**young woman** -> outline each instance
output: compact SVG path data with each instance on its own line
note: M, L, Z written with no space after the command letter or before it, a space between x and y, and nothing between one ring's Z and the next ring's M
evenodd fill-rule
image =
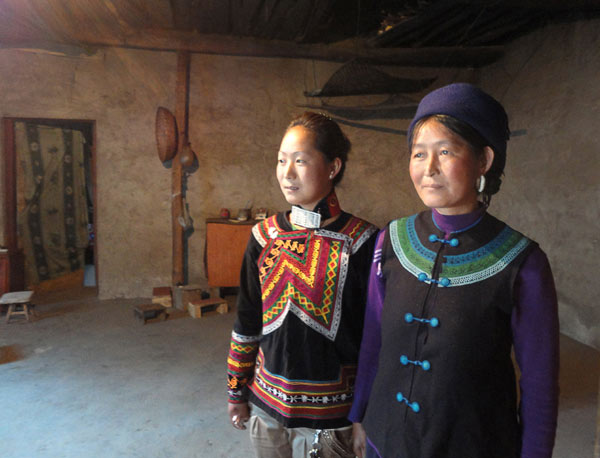
M558 388L558 323L556 295L551 271L545 254L536 243L486 212L492 194L498 192L504 168L509 133L507 116L502 106L489 95L469 84L453 84L429 93L421 102L408 132L410 158L409 173L418 195L430 210L392 222L378 236L370 277L369 292L354 404L350 417L355 424L355 452L359 457L446 458L551 458L556 427ZM511 353L513 349L521 372L519 405Z
M314 456L352 456L351 425L347 418L352 401L365 306L368 274L377 230L373 225L341 210L334 188L341 181L351 144L335 122L321 114L307 112L291 122L284 136L278 153L276 174L281 190L292 209L269 218L253 227L242 267L240 292L237 303L238 315L233 331L228 361L229 413L234 428L245 429L244 423L249 420L250 436L258 457L306 457L312 448Z

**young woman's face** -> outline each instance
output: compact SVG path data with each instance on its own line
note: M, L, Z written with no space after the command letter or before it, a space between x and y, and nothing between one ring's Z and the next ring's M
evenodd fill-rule
M339 159L329 162L323 154L315 148L314 143L315 133L301 126L295 126L287 131L282 141L278 155L278 162L276 172L280 187L288 203L300 206L308 210L313 210L320 200L327 196L333 187L332 180L336 173Z
M414 137L409 168L410 175L418 195L426 206L437 209L441 214L462 214L471 212L477 208L477 197L476 184L479 177L487 171L493 159L493 151L486 146L484 159L478 159L463 139L440 123L434 120L425 122Z

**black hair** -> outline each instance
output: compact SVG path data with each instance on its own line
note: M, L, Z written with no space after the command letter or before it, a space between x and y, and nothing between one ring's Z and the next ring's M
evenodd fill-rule
M297 126L301 126L312 131L315 135L315 148L322 153L330 163L336 158L340 158L341 162L341 166L340 170L333 180L334 187L342 180L348 158L348 154L351 148L351 143L347 137L336 122L324 114L307 111L292 120L285 131Z
M482 193L483 198L483 202L487 207L491 201L491 196L495 194L499 191L504 173L504 168L499 159L499 154L480 133L468 124L453 117L447 115L437 114L420 119L415 125L412 131L409 140L409 146L411 151L415 135L425 123L430 120L435 120L460 137L466 142L469 148L479 160L485 154L484 150L486 146L490 147L494 152L494 159L490 168L485 174L485 187Z

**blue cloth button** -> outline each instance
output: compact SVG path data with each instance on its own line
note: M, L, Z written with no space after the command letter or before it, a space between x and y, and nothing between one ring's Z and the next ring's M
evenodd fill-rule
M427 371L431 368L431 364L426 360L424 360L421 365L422 365L423 370Z
M402 355L400 358L400 360L401 364L406 365L408 364L408 359L406 355Z
M441 285L445 287L449 286L451 282L449 278L443 277L440 282Z
M406 313L404 317L404 318L407 323L411 323L415 321L422 323L427 324L434 328L438 326L439 326L439 321L438 319L434 317L430 319L421 318L415 317L410 313Z
M401 392L396 393L396 398L398 402L403 402L407 404L407 406L411 408L415 413L420 411L420 405L416 402L411 403L407 398L405 398Z
M418 277L417 277L419 281L423 282L427 280L428 278L427 274L423 273L419 273Z
M449 240L443 239L438 238L436 235L432 234L428 237L428 240L432 243L438 242L451 245L453 247L455 247L459 245L459 239L455 238Z

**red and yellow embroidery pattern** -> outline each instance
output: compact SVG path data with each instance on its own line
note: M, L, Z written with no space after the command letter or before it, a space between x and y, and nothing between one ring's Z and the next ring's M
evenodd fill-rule
M345 417L349 412L353 398L353 389L356 373L356 366L341 366L337 380L315 381L292 380L272 373L264 367L264 354L259 350L255 376L249 387L254 394L267 405L286 417L327 419Z
M376 229L367 222L352 217L340 232L332 232L324 230L301 230L284 232L273 216L256 226L253 232L263 249L258 261L259 277L261 287L263 306L263 335L272 332L280 326L289 312L293 313L311 328L331 339L335 339L341 316L341 296L346 276L350 254Z

